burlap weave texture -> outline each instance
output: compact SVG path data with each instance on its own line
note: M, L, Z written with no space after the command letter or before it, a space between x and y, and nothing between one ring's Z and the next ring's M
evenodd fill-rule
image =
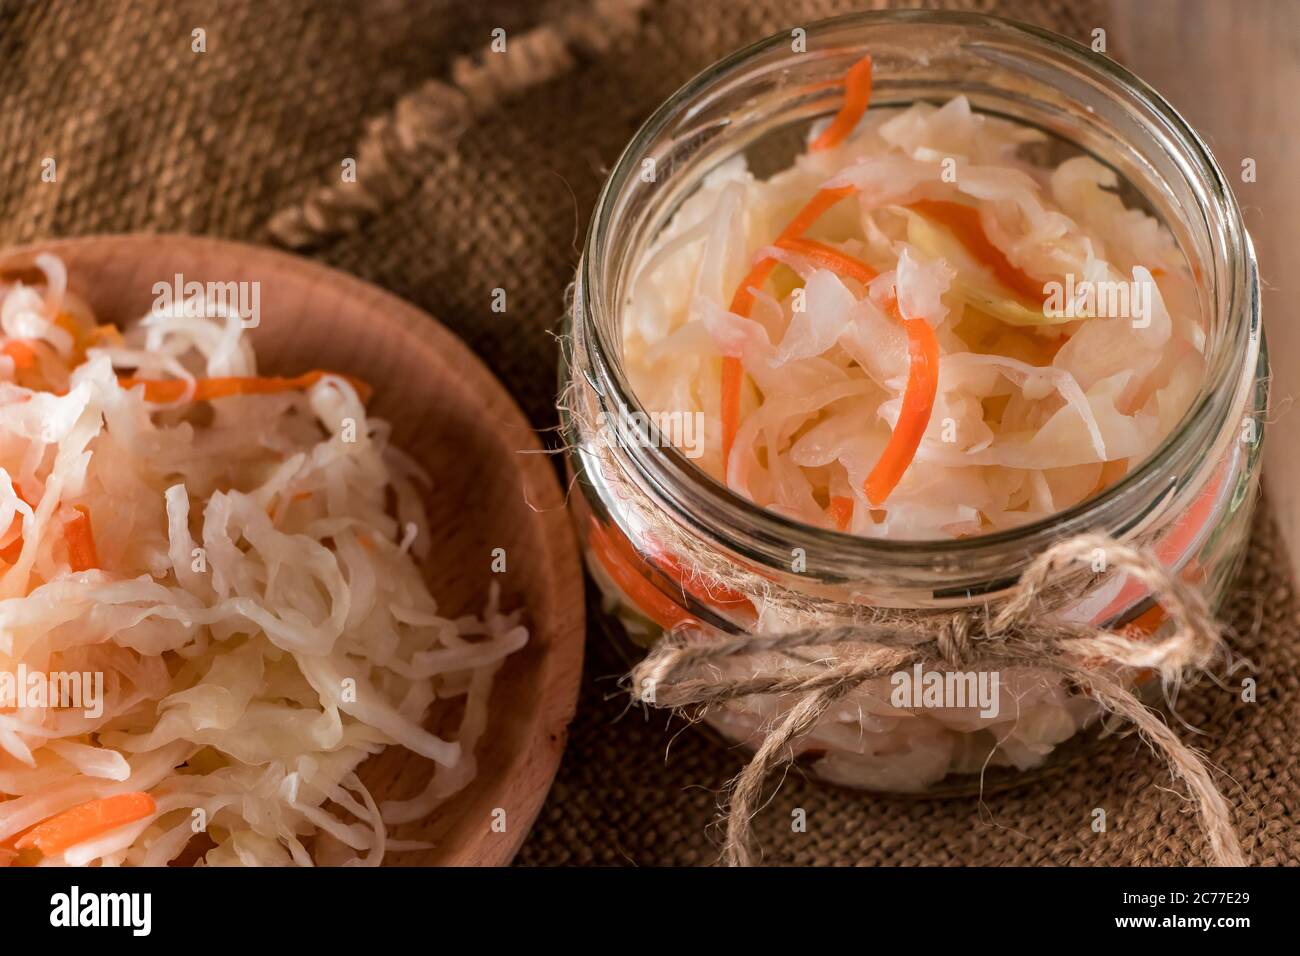
M501 2L141 2L92 4L70 1L0 5L0 244L96 232L177 230L266 242L270 219L334 177L365 137L369 123L423 83L448 77L454 57L482 49L494 27L520 33L573 5ZM439 317L485 359L540 429L554 424L556 331L586 222L605 171L648 112L701 67L749 40L837 12L887 4L802 0L650 0L638 29L602 55L580 58L571 70L503 104L462 131L453 149L416 161L411 192L311 254L400 294ZM1196 825L1166 786L1165 770L1132 738L1113 738L1012 792L942 800L868 797L791 777L759 822L757 835L769 862L800 864L1180 864L1202 859ZM660 717L627 710L613 683L620 666L593 632L582 702L556 786L518 862L525 864L703 864L715 861L716 789L739 768L741 757L692 732L672 737ZM1245 571L1225 612L1236 648L1258 666L1259 700L1250 705L1208 683L1183 693L1179 710L1207 735L1200 739L1234 807L1245 850L1256 864L1300 864L1300 740L1300 646L1297 611L1276 535L1266 515L1259 518ZM1082 39L1106 19L1102 0L989 1L941 4L1018 16ZM807 810L808 833L790 832L791 809ZM1096 806L1107 809L1108 832L1089 829ZM490 309L495 288L508 292L507 312ZM57 161L57 182L41 180L46 157ZM193 52L196 29L204 30L206 53Z

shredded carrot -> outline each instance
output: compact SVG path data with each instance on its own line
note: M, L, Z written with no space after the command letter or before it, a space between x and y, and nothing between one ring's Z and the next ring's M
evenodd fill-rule
M649 557L646 562L647 566L668 577L683 593L701 602L728 612L752 615L753 605L749 598L739 591L690 571L665 550L648 542ZM626 537L622 537L620 550L627 556L640 557Z
M1158 602L1153 604L1126 624L1113 629L1124 637L1138 641L1151 636L1159 629L1168 618L1166 610ZM1134 682L1139 686L1147 684L1155 676L1155 672L1148 668L1140 668L1135 673ZM1088 667L1103 667L1107 662L1105 658L1097 656L1084 657L1082 663Z
M70 364L74 366L80 364L85 358L87 348L93 344L97 344L100 326L86 329L70 313L60 312L54 320L54 325L66 332L71 336L73 342L70 360Z
M1169 613L1158 604L1154 604L1120 629L1124 636L1140 641L1144 637L1151 637L1169 618ZM1156 678L1156 672L1149 667L1143 667L1134 678L1134 683L1142 687Z
M666 630L673 630L677 625L695 621L695 618L653 584L646 575L648 563L629 543L621 548L616 539L622 535L617 529L607 529L593 519L591 531L588 536L588 543L600 564L618 586L644 615Z
M363 402L368 401L374 392L367 383L349 375L321 370L315 370L293 378L271 377L218 377L195 380L193 394L189 396L191 401L207 401L237 395L265 395L310 388L327 375L336 375L347 380L355 389ZM144 387L146 401L161 403L177 402L186 398L189 386L188 382L179 379L159 380L124 376L119 378L119 384L127 390L139 385Z
M879 462L867 478L868 498L876 505L888 497L915 455L929 421L939 383L939 344L932 329L922 320L904 321L911 361L900 419ZM793 248L833 268L851 269L844 273L865 282L876 276L875 269L822 243L803 240L803 234L830 208L858 190L855 186L819 190L776 238L777 247ZM846 139L871 104L871 57L867 55L850 67L844 78L844 103L829 126L808 146L810 151L827 150ZM727 468L740 426L740 398L745 376L745 365L734 354L723 357L722 381L723 469ZM731 311L746 318L754 304L754 289L762 285L775 267L775 261L765 257L754 264L732 297ZM980 227L979 236L987 246L993 246Z
M933 200L918 200L907 207L941 223L949 229L967 250L991 270L1000 282L1030 302L1038 304L1044 300L1043 282L1033 278L1010 262L1002 251L990 241L983 227L978 209L957 202Z
M73 316L65 312L60 312L54 320L53 324L57 327L67 332L73 339L74 343L80 343L84 335L84 331Z
M854 279L864 284L869 283L878 276L876 270L861 260L843 253L827 244L812 240L796 238L778 240L776 246L803 256L816 264L835 272L840 276Z
M2 350L13 362L16 369L21 371L32 368L36 364L37 354L34 348L26 341L14 339L5 343Z
M900 314L896 298L890 301L890 311L903 326L909 342L909 372L899 420L880 458L869 475L864 486L870 503L878 506L888 497L911 463L929 422L937 391L939 358L938 342L933 330L924 319L907 320ZM876 271L866 263L823 243L802 239L778 240L777 246L796 252L841 275L866 283L877 277ZM850 508L853 500L847 498Z
M105 344L119 347L125 343L121 332L116 326L109 323L103 323L95 326L87 336L87 346Z
M788 239L800 237L826 212L842 200L856 193L858 188L852 185L819 190L781 232L777 239Z
M828 515L837 529L843 531L848 530L853 516L855 504L853 497L843 496L832 496L827 511Z
M672 590L735 616L754 618L753 602L741 592L687 570L668 552L651 539L636 545L615 525L603 525L593 517L588 542L598 561L645 615L668 630L681 622L696 622L696 618L670 596ZM655 580L666 582L671 590L667 592Z
M723 461L725 470L740 422L740 402L744 373L741 359L734 356L725 356L722 365L720 414L723 436ZM777 240L777 244L799 238L825 212L841 200L856 192L856 187L847 186L839 188L819 190L782 231ZM748 318L754 302L753 289L761 287L777 264L775 260L765 257L754 264L733 295L730 312Z
M21 553L24 541L22 533L22 516L16 514L6 535L16 531L14 539L0 549L0 559L11 564L15 562Z
M735 292L730 307L730 311L738 315L747 317L750 313L754 300L753 290L762 286L776 265L776 261L765 257L754 264L751 269L742 280Z
M64 538L68 551L70 568L76 573L100 567L89 512L84 505L75 505L72 513L63 523Z
M845 102L830 125L809 147L813 152L830 148L846 138L865 113L869 105L871 90L871 57L866 55L847 70L844 82L846 91ZM722 361L720 408L724 477L740 422L740 409L744 372L741 358L726 355ZM782 231L776 240L777 244L800 239L822 214L844 198L856 193L856 187L846 186L819 190ZM754 301L752 289L761 287L775 266L775 261L765 257L754 264L733 295L730 312L748 318Z
M845 78L845 101L831 123L808 147L813 152L829 149L844 141L856 126L868 108L872 87L872 62L870 56L865 56L848 69Z
M864 488L870 503L878 507L889 496L913 460L930 419L937 391L939 362L939 345L933 329L923 318L902 320L909 344L909 371L898 421L880 458L866 479ZM899 314L895 303L894 313Z
M1121 628L1121 632L1135 639L1149 636L1155 633L1168 618L1168 614L1160 604L1153 604L1142 613Z
M48 857L114 829L150 816L156 809L155 801L147 792L129 792L87 802L56 815L35 826L13 841L16 849L35 847Z
M744 374L742 360L733 356L725 356L722 361L721 380L721 404L720 411L722 426L724 482L733 445L739 428L741 392Z

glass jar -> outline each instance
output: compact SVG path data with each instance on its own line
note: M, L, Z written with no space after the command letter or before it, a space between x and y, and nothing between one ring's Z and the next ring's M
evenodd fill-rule
M770 37L724 59L685 85L647 120L620 158L599 197L576 279L562 371L562 421L577 486L572 506L592 572L629 654L642 653L668 629L688 627L699 637L795 627L851 614L855 608L951 609L982 606L1006 593L1029 562L1054 542L1089 530L1150 547L1169 568L1202 585L1216 605L1242 560L1256 491L1267 383L1255 256L1227 182L1203 142L1159 95L1114 62L1056 34L982 15L893 10L838 18L808 27L805 53L788 33ZM760 178L787 167L804 147L810 124L839 108L838 78L866 52L874 59L872 110L966 95L973 109L1028 124L1047 134L1051 162L1085 151L1118 172L1127 205L1141 205L1170 229L1194 276L1207 345L1203 385L1181 422L1150 457L1096 496L1049 519L996 533L939 542L866 539L794 522L730 492L655 432L623 371L621 311L633 268L679 206L717 165L741 152ZM1032 768L1099 715L1087 697L1068 687L1035 685L1029 697L1021 675L1005 675L1028 704L1003 722L939 723L927 714L891 708L883 689L863 686L799 743L810 772L833 781L872 790L950 790L962 775L1001 765L1013 772ZM1104 626L1159 628L1161 614L1141 585L1108 577L1067 613ZM707 719L725 738L750 745L790 701L758 698L711 709ZM725 584L689 569L721 562L734 571Z

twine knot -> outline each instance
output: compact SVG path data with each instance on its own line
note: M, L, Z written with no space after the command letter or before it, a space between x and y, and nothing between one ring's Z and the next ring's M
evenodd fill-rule
M652 689L639 699L658 707L710 706L761 694L788 695L792 705L762 741L732 787L727 815L726 861L733 866L751 863L750 821L762 803L763 782L772 771L794 759L793 742L812 730L835 703L867 681L919 663L932 668L1039 669L1085 691L1106 711L1133 723L1146 742L1167 761L1174 776L1184 781L1199 811L1213 861L1219 865L1246 865L1226 802L1203 759L1184 744L1159 715L1136 698L1122 669L1144 667L1173 685L1190 669L1205 669L1224 648L1220 632L1200 591L1175 576L1155 556L1100 534L1084 534L1060 542L1036 558L998 606L952 612L881 611L865 621L782 632L715 636L670 634L658 642L630 675L633 689ZM1076 573L1082 568L1121 571L1146 588L1166 612L1170 626L1165 637L1113 631L1098 624L1073 622L1062 613L1078 596ZM736 666L719 666L727 658Z
M967 658L972 638L972 631L975 625L971 615L965 611L960 611L940 620L938 625L935 640L939 654L945 662L955 669L960 668Z

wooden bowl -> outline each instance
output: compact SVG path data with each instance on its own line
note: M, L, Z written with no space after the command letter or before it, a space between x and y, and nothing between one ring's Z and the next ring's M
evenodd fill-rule
M514 857L538 813L558 767L579 687L585 629L582 576L577 548L556 475L532 428L505 389L465 345L428 315L396 297L348 275L278 251L214 239L185 236L126 235L88 237L35 244L0 255L0 271L22 274L39 251L55 252L68 265L69 287L87 300L100 320L128 324L149 313L159 282L259 281L261 323L251 331L261 374L294 374L320 367L354 374L376 387L370 410L392 423L394 442L426 467L436 487L426 501L434 541L426 577L444 615L481 612L491 582L501 584L503 609L524 608L531 639L523 650L509 657L497 677L491 702L491 729L477 748L478 772L472 784L424 821L392 828L391 837L434 841L432 850L388 854L386 861L399 865L504 865ZM417 793L432 771L430 763L394 746L368 761L361 772L377 800ZM506 549L506 573L494 574L491 565L494 548Z

